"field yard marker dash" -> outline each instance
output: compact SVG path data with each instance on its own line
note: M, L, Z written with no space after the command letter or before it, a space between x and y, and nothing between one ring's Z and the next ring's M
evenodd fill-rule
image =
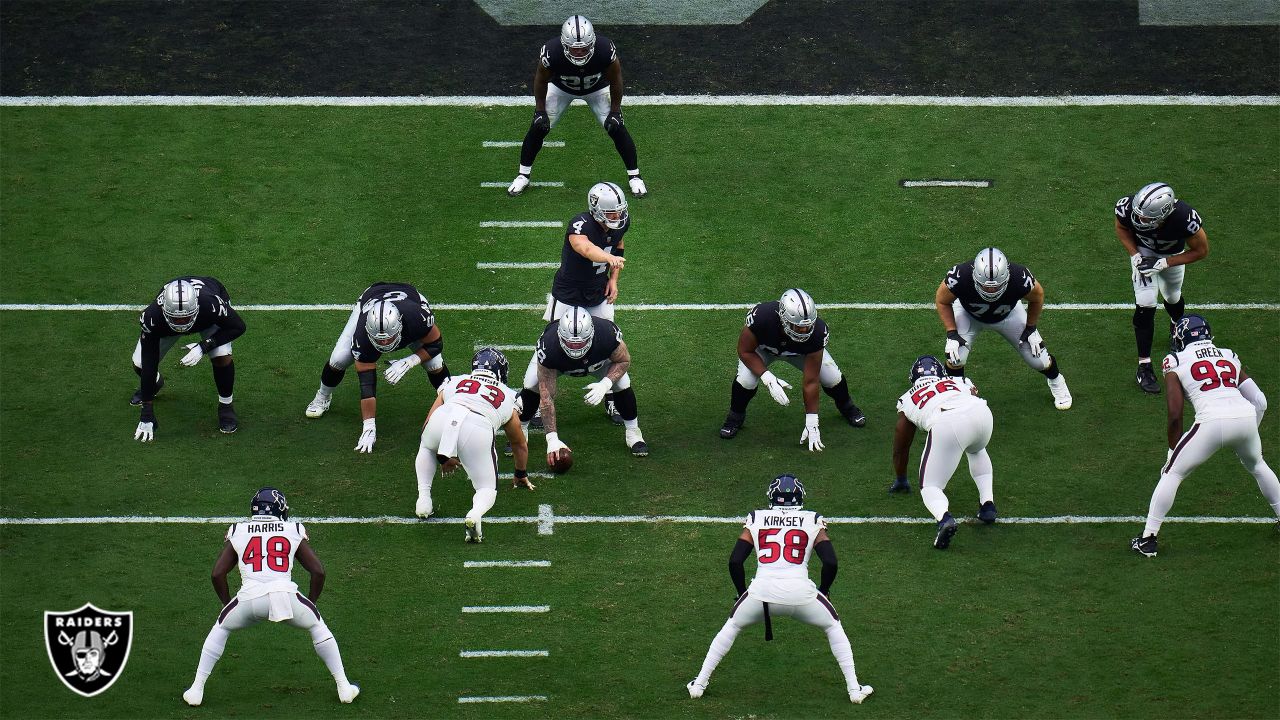
M538 567L551 567L551 561L545 560L526 560L522 561L464 561L464 568L490 568L494 567L511 568Z
M562 181L531 181L530 185L534 187L564 187L565 183ZM499 182L481 182L479 187L486 188L507 188L511 185L509 181L501 181Z
M491 613L546 613L550 612L550 605L539 605L537 606L466 606L462 607L462 613L484 614Z
M533 351L537 347L533 345L514 345L492 344L474 343L474 350L477 351L485 347L495 348L504 352L511 351Z
M993 181L989 180L947 180L941 179L919 180L907 180L905 179L900 181L900 185L905 188L926 187L958 187L981 188L991 187Z
M485 228L560 228L564 227L564 223L560 221L481 221L478 227Z
M505 657L549 657L549 650L492 650L472 651L464 650L460 652L460 657L465 658L482 658Z
M559 262L479 262L476 265L477 269L485 270L508 269L552 269L561 267Z
M0 303L0 311L24 311L29 312L62 311L140 312L144 306L135 304L92 304ZM618 304L615 309L626 312L647 311L739 311L753 309L754 303L642 303L638 304ZM834 302L818 304L819 311L850 310L883 311L934 311L934 303L868 302ZM545 303L441 303L432 305L435 310L456 311L545 311ZM353 303L330 304L248 304L235 306L238 311L334 311L351 312ZM1046 303L1045 308L1051 310L1080 311L1132 311L1133 305L1131 301L1112 303ZM1209 302L1196 304L1196 310L1267 311L1280 311L1280 303L1229 303ZM500 265L518 268L558 268L560 263L476 263L479 269L498 269Z
M547 701L547 696L541 695L527 695L525 696L464 696L458 698L458 703L505 703L509 702L520 703L540 701Z
M537 519L539 535L553 535L555 519L551 504L539 504L539 513Z
M506 148L521 147L524 141L495 141L487 140L482 142L482 147L487 148ZM543 147L561 148L565 146L565 141L544 141Z

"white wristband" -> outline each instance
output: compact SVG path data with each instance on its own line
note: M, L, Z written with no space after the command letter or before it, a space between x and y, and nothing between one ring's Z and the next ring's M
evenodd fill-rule
M550 432L545 434L545 438L548 445L559 442L558 433L556 432Z
M363 427L367 429L367 428L371 428L375 427L376 423L376 418L369 418L364 420L363 421Z

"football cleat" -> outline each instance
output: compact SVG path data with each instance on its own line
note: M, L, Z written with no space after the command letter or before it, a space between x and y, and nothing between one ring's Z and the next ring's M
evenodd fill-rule
M866 423L866 417L856 404L851 403L846 407L839 410L841 414L852 427L859 428L864 427Z
M696 678L685 685L691 698L696 699L702 697L707 685L699 684Z
M1060 373L1057 378L1048 379L1047 382L1053 396L1055 408L1059 410L1069 410L1072 406L1072 397L1068 387L1063 376Z
M911 493L911 488L910 483L906 478L900 480L896 479L888 490L889 493Z
M130 405L137 407L142 405L141 389L139 386L135 391L130 400ZM162 374L157 378L156 391L157 396L164 385L164 380Z
M433 512L433 504L430 497L420 495L416 501L415 508L415 514L420 518L426 520Z
M540 409L535 412L534 416L529 423L529 430L545 430L544 423L542 419Z
M468 517L464 521L465 535L464 540L468 543L483 543L483 536L480 527L479 519Z
M991 524L995 522L997 518L997 510L993 501L986 501L980 505L977 517L980 521L986 524Z
M1160 394L1161 391L1150 362L1139 363L1136 375L1136 381L1139 387L1145 392L1152 394Z
M639 428L627 428L625 431L625 442L634 457L647 457L649 454L649 449L643 438L642 434Z
M735 437L743 425L745 418L745 414L730 411L725 420L723 425L719 431L719 434L722 439L731 439Z
M860 704L869 696L874 692L873 687L868 685L863 685L855 687L848 688L850 701L856 704Z
M509 457L513 457L513 450L510 442L508 441L505 445L503 450L504 456Z
M624 425L624 420L617 410L616 404L612 399L605 402L605 414L614 425Z
M645 183L639 175L629 176L628 182L630 189L633 195L637 198L647 196L647 188Z
M952 538L955 534L957 529L956 521L948 511L938 523L938 531L934 543L934 547L941 550L948 549Z
M311 418L319 418L328 411L332 401L332 395L326 395L318 392L306 408L305 412L305 416Z
M1149 535L1144 537L1132 538L1130 544L1131 549L1140 554L1146 557L1157 557L1157 539L1155 535Z
M349 704L355 700L360 693L360 686L349 683L338 688L338 694L340 702L344 704Z
M530 184L530 179L528 175L524 174L518 174L507 189L508 195L513 197L521 194Z
M232 404L228 403L219 403L218 417L219 419L219 430L225 434L230 434L236 432L238 428L238 419Z
M194 686L185 691L182 695L183 700L190 706L196 707L202 705L203 693L203 688L198 688Z

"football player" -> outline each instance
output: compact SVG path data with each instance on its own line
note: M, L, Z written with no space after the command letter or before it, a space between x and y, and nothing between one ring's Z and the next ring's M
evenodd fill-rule
M199 334L199 342L185 344L186 352L179 362L184 366L195 366L205 354L209 356L218 397L218 420L221 433L234 433L238 428L238 418L233 406L234 368L231 343L245 332L245 324L231 304L227 290L219 281L211 277L184 276L166 283L153 304L148 305L140 314L141 333L132 356L133 369L140 376L140 385L129 402L142 409L134 438L144 443L154 441L157 423L153 408L154 398L165 382L158 371L159 362L182 336Z
M933 356L921 356L913 364L909 374L910 388L899 398L892 457L896 479L890 491L900 491L906 486L907 458L918 427L928 432L919 466L922 501L938 523L934 548L947 549L956 531L956 522L949 510L949 501L944 491L962 456L967 458L969 470L979 492L978 519L987 524L994 523L997 517L993 494L993 467L986 448L992 434L993 420L986 401L978 397L976 388L968 378L948 376L941 362Z
M775 360L783 359L803 372L803 395L806 417L800 443L807 443L810 451L823 451L818 418L819 387L833 400L842 416L854 427L864 427L865 416L851 398L846 379L826 348L829 332L811 297L804 290L793 288L785 291L779 301L757 304L748 314L737 344L739 360L736 377L731 387L730 410L719 433L721 438L730 439L736 436L744 423L747 406L758 390L758 384L763 382L775 401L784 406L791 402L785 391L792 387L767 369Z
M1014 346L1027 364L1045 376L1057 410L1068 410L1072 405L1072 397L1053 355L1047 351L1037 326L1044 303L1044 289L1026 267L1010 262L998 248L990 247L980 251L973 261L957 264L950 269L934 295L936 308L946 332L945 352L948 374L963 377L968 356L978 334L985 330L994 330ZM1025 298L1027 302L1025 309L1020 301Z
M527 477L528 446L518 415L514 411L516 393L506 385L509 366L505 355L495 348L485 347L474 355L471 374L451 378L442 386L428 414L415 464L418 487L416 514L425 520L433 513L431 489L437 465L446 475L460 465L465 469L475 490L471 508L464 520L466 542L483 542L481 518L495 504L497 493L497 458L494 439L496 430L504 430L515 456L514 487L536 488Z
M574 99L581 98L587 103L613 142L626 167L630 189L636 197L646 196L647 188L640 175L636 146L624 123L621 108L623 85L621 66L614 43L603 36L597 36L592 25L585 17L575 15L564 21L559 38L553 38L542 46L533 79L535 111L521 148L519 173L508 188L509 195L517 196L529 186L533 163L546 137L565 109Z
M284 494L275 488L264 487L251 500L251 520L232 524L228 530L222 551L212 571L212 584L224 607L204 642L194 682L181 696L190 706L200 706L206 682L223 653L231 632L254 625L264 620L283 622L309 631L316 651L335 680L340 703L352 703L361 689L348 681L335 638L320 615L316 605L325 581L325 570L309 543L308 534L301 523L288 522L289 507ZM308 595L302 595L290 576L296 559L311 575ZM233 599L228 589L227 574L238 564L242 581L240 589Z
M1252 474L1260 490L1275 514L1280 520L1280 484L1275 473L1264 460L1258 428L1268 407L1265 395L1246 372L1240 359L1233 351L1215 346L1209 323L1199 315L1190 314L1182 317L1175 326L1173 340L1174 351L1165 357L1162 364L1167 398L1167 459L1151 499L1143 536L1131 540L1131 549L1151 558L1157 555L1157 536L1182 480L1224 446L1232 447L1243 466ZM1183 434L1184 399L1191 402L1195 412L1195 423Z
M342 380L348 367L354 363L360 385L363 426L355 450L361 453L371 453L376 439L376 408L377 362L383 355L402 349L412 350L410 354L391 363L385 371L386 380L394 386L415 366L422 364L433 387L438 389L450 376L442 355L443 338L427 298L410 284L379 282L362 292L321 374L319 390L304 412L307 417L320 418L330 407L333 391ZM357 330L357 325L363 325L363 333Z
M539 338L524 377L524 384L520 394L521 422L526 432L535 412L540 412L546 431L548 464L552 464L561 449L570 449L558 436L555 410L557 380L560 375L575 377L594 375L598 381L588 385L584 400L589 405L597 405L612 391L620 414L623 419L625 443L635 457L646 457L650 452L639 427L637 404L628 373L631 359L621 331L613 321L593 316L582 307L566 308L559 320L548 324Z
M593 186L588 193L588 210L575 216L567 227L561 255L561 264L553 279L552 292L548 294L544 322L558 321L569 307L581 307L594 316L614 321L619 276L624 266L624 235L630 228L628 204L621 188L614 183L602 182ZM616 425L624 424L612 394L605 397L605 413Z
M1185 304L1182 294L1185 266L1207 257L1209 250L1208 240L1197 211L1185 202L1177 199L1170 185L1158 182L1146 185L1133 195L1120 198L1115 205L1115 233L1129 256L1135 301L1133 324L1138 354L1137 384L1143 391L1153 394L1161 392L1151 362L1157 296L1162 297L1164 306L1170 318L1170 333L1184 314Z
M737 599L725 624L712 641L699 673L686 686L691 698L702 697L715 669L731 648L740 631L762 621L765 625L765 640L772 640L771 617L786 616L823 629L844 677L850 701L860 704L874 689L859 682L850 643L835 609L828 598L838 568L836 555L821 514L803 509L805 490L799 480L789 473L774 478L767 491L769 507L749 514L729 560L729 572L737 593ZM822 563L821 585L815 586L808 573L808 562L815 553ZM757 557L757 571L749 587L745 580L744 563L754 547Z

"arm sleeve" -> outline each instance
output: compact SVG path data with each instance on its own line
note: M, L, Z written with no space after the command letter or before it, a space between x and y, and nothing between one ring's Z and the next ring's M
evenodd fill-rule
M814 550L822 563L821 582L818 589L824 596L828 595L837 573L838 566L833 544L829 541L824 541L815 546Z
M1237 387L1241 395L1255 407L1257 422L1260 426L1268 406L1265 395L1254 381L1251 376Z
M752 544L739 538L736 543L729 561L729 573L739 596L747 591L747 585L745 579L744 563L752 550Z
M233 341L245 333L246 325L235 309L227 304L227 316L218 320L217 325L219 329L209 340L210 349L222 346Z
M149 402L154 400L157 388L156 379L160 356L159 337L152 333L146 333L141 340L141 361L140 394L143 402Z

